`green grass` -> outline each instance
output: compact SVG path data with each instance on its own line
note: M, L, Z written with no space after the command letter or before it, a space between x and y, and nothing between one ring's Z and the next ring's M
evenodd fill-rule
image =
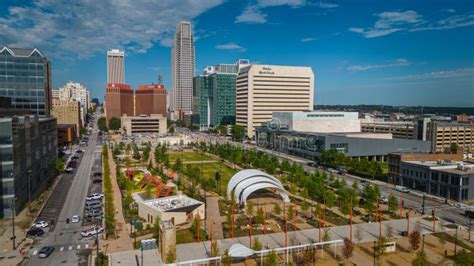
M192 229L186 228L188 229L184 229L176 230L176 244L179 244L196 242L195 236L193 234L191 230ZM205 231L201 229L200 234L200 241L205 241L207 238Z
M183 162L192 161L199 161L204 160L202 161L217 160L213 158L203 154L200 154L196 152L178 152L176 153L170 153L169 155L169 159L171 163L174 163L179 157Z
M217 163L206 163L202 164L203 170L203 176L206 178L213 178L215 177L215 173L219 171L220 169L221 175L221 189L222 195L225 195L227 187L227 184L230 179L237 171L227 166L226 164L222 163L223 164L219 163L215 162ZM197 164L195 165L201 169L201 164Z

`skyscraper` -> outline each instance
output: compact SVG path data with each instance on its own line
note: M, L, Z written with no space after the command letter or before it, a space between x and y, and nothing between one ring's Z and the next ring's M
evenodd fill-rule
M195 65L195 54L191 23L187 21L183 21L178 24L174 38L174 44L172 50L172 88L173 92L172 97L171 111L179 111L188 112L192 110L192 101L193 79L195 71L194 69Z
M32 114L36 114L41 116L50 115L52 93L51 90L51 78L50 63L46 57L37 49L26 49L4 47L0 49L0 96L11 98L11 104L13 109L22 110L27 110Z
M314 74L310 67L283 66L267 65L250 65L239 69L236 84L236 124L244 126L247 130L247 136L251 138L255 135L255 128L272 119L272 112L312 111L314 103Z
M124 68L124 52L117 49L113 49L109 51L107 51L107 83L112 83L123 84L125 83Z

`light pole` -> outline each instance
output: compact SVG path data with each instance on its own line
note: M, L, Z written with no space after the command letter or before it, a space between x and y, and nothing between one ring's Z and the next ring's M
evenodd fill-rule
M28 179L28 200L31 205L31 181L32 171L30 170L27 171Z
M13 251L14 250L16 249L15 238L16 240L15 231L15 210L16 206L15 202L15 198L13 198L12 201L12 224L13 228L12 235Z
M376 265L376 241L372 242L374 243L374 248L373 246L374 250L373 254L374 262L374 266Z

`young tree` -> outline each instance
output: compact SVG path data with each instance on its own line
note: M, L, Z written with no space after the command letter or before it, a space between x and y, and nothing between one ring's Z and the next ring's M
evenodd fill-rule
M107 121L105 117L100 117L97 121L98 126L99 130L104 132L109 130L107 125Z
M273 251L269 252L266 258L266 262L265 264L270 266L274 266L278 265L278 260L279 262L278 256L275 252L275 251L271 250Z
M167 254L166 257L166 263L174 263L176 259L176 252L172 249L170 249Z
M245 128L243 126L239 125L233 125L231 129L232 139L235 141L242 141L245 136Z
M335 193L331 190L326 190L325 194L324 192L325 199L325 203L328 208L332 208L334 206L336 198Z
M381 237L376 243L375 248L375 252L377 259L378 257L380 262L381 260L381 258L385 252L385 246L387 242L387 239L385 237Z
M256 237L255 238L253 242L253 246L252 249L256 251L258 251L262 250L262 244L259 239L260 238Z
M352 241L349 238L345 237L344 239L343 254L347 261L350 257L351 257L354 249L354 245Z
M219 256L219 246L217 242L218 241L213 241L212 246L212 256Z
M57 158L55 162L55 167L56 169L59 173L63 173L62 172L64 169L64 163L61 159Z
M464 266L473 265L474 263L473 253L468 253L467 251L463 249L464 250L459 251L457 254L454 258L454 262L456 266Z
M109 120L108 126L109 125L110 130L119 130L121 126L121 122L119 118L113 117Z
M290 205L287 211L287 216L289 221L293 221L295 212L295 208L294 206L290 204Z
M399 205L398 200L393 194L391 194L388 199L389 208L390 212L394 213L399 209Z
M254 209L254 205L252 201L248 201L247 204L247 213L249 216L253 216Z
M428 266L429 264L426 254L422 249L421 251L420 251L416 253L416 257L412 260L411 265L414 266Z
M409 242L413 250L417 250L419 248L421 240L421 234L419 230L417 228L410 233L408 237L409 237Z
M329 229L328 227L324 229L324 233L322 237L322 241L325 242L330 241L331 239L330 227Z
M359 187L359 183L358 180L355 180L352 185L352 188L356 191L358 191Z
M264 210L262 208L258 208L257 210L256 221L257 224L264 224L265 219L264 214Z
M281 213L281 209L280 204L276 203L274 205L273 211L275 214L275 215L279 216Z

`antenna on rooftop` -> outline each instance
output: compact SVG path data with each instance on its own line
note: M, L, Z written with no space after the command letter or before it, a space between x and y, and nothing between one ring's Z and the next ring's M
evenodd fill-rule
M158 84L162 85L163 83L163 77L161 73L161 71L158 76Z

